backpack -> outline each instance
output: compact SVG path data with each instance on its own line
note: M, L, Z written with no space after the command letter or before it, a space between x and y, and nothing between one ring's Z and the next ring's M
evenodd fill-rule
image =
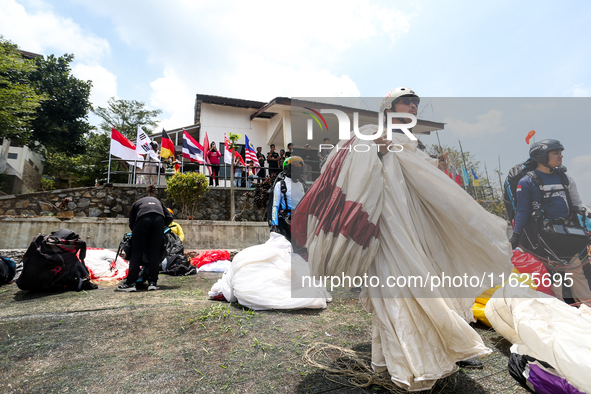
M167 256L163 262L160 267L160 273L165 274L176 276L184 276L189 275L196 274L196 268L190 265L189 259L185 256L181 254Z
M23 258L23 267L22 272L16 282L20 289L33 291L84 290L94 289L98 287L90 283L89 272L83 262L86 255L86 243L72 230L62 229L47 235L40 234L34 238Z
M164 243L163 254L162 258L168 256L180 254L183 255L184 253L184 246L178 235L173 232L168 226L164 232Z
M16 263L12 260L4 256L0 256L0 285L6 284L11 282L14 277L16 273Z
M537 162L530 158L521 164L518 164L511 168L505 181L504 188L504 203L509 220L513 222L516 212L517 205L516 192L519 181L525 176L529 176L537 187L542 190L543 184L541 177L534 171L537 167ZM567 199L569 210L569 217L573 215L573 206L568 187L570 183L566 174L566 167L561 167L558 171ZM544 198L544 192L542 191L542 201ZM543 206L544 201L538 202Z

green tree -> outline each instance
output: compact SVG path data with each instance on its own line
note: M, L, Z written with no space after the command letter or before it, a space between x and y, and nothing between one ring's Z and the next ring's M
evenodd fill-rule
M70 65L74 58L70 53L57 58L52 54L45 59L41 57L35 58L36 68L29 76L31 83L39 93L48 97L37 110L36 115L32 122L34 143L38 142L46 148L73 154L83 153L87 150L84 141L84 135L94 128L88 122L88 114L91 108L89 98L92 85L91 81L85 81L78 79L72 75Z
M104 120L100 125L100 129L110 134L112 127L130 139L135 139L137 135L137 130L138 124L148 135L158 124L157 116L163 112L160 109L152 110L145 109L145 103L134 100L118 100L112 97L108 101L108 108L98 107L92 111Z
M31 141L32 135L31 122L35 118L38 108L44 99L44 95L37 92L30 83L29 76L35 69L35 63L30 60L23 58L16 45L0 36L0 137L5 137L18 144L25 144Z
M73 186L91 186L95 184L95 179L107 178L105 174L108 168L108 163L101 163L108 158L110 146L110 135L99 132L89 132L83 138L83 142L87 149L86 153L82 154L72 155L50 147L46 151L44 173L58 179L70 174L78 176Z

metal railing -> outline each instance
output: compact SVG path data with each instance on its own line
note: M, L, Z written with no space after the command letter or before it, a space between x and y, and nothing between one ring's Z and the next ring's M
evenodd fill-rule
M143 163L142 168L132 165L126 160L113 157L108 161L109 165L107 173L107 183L111 183L112 175L127 174L127 184L146 184L151 183L157 185L166 185L166 178L175 175L174 170L166 169L166 162L158 162L147 160L136 160L134 164ZM209 181L210 186L217 187L229 187L231 182L230 174L231 170L231 166L225 163L217 165L218 169L217 182L215 181L216 177L207 167L215 167L216 165L196 163L195 162L189 163L179 162L180 166L180 173L192 171L205 174ZM246 169L247 167L240 166L241 172L241 176L239 180L235 177L235 187L246 187L249 182ZM311 183L320 175L319 171L310 170L304 173L306 179L306 183ZM111 162L116 162L125 163L129 165L129 170L112 170L111 166ZM273 172L278 173L282 170L278 168L262 167L255 167L253 168L265 171L265 178ZM265 179L258 175L262 173L259 171L257 176L250 179L250 184L262 182ZM156 172L145 171L145 167L156 167ZM236 174L236 166L234 169Z

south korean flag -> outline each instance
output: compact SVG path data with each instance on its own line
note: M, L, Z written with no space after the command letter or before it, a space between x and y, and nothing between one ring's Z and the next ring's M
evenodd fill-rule
M138 154L148 154L157 161L159 161L158 154L151 148L150 144L151 140L149 136L143 131L139 125L138 126L137 135L136 150Z

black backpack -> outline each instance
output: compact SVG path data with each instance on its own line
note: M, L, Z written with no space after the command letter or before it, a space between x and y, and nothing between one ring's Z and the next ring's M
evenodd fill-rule
M184 246L182 242L178 236L168 227L164 230L164 252L162 258L168 256L180 254L184 254Z
M543 182L540 176L534 171L537 166L537 162L530 158L521 164L515 165L509 172L504 185L504 203L508 217L511 222L514 220L517 206L516 192L519 181L525 176L529 176L537 187L542 191ZM558 171L566 195L569 208L569 217L573 215L573 208L568 187L569 183L565 167L561 167ZM542 192L542 200L544 197L544 192ZM543 201L538 202L543 206Z
M90 283L89 272L84 263L84 259L86 255L86 243L74 231L63 229L47 235L40 234L34 238L23 258L23 267L22 272L16 282L20 290L41 291L76 290L77 291L94 289L98 287Z
M196 274L196 268L191 266L189 259L185 256L181 254L174 255L170 255L166 257L166 264L161 264L160 269L160 273L175 276L184 276L189 275Z
M6 284L11 282L14 277L16 273L16 263L12 260L4 256L0 256L0 285Z

